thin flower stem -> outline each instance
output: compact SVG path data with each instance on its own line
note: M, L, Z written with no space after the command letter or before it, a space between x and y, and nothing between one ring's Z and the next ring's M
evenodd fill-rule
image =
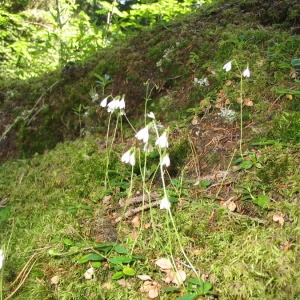
M109 135L111 119L112 114L109 114L108 127L106 137L106 150L108 150L104 152L106 152L106 163L105 176L104 185L105 183L105 187L107 190L107 186L109 181L108 172L109 160L110 154L110 150L108 146L109 139Z
M175 222L173 218L171 210L168 210L169 215L173 226L178 243L181 251L186 260L195 274L198 279L199 277L199 275L192 263L190 261L186 253L185 252L183 247L181 241Z
M240 107L240 150L241 158L243 155L242 150L243 134L243 76L241 72L240 87L240 102L241 100Z

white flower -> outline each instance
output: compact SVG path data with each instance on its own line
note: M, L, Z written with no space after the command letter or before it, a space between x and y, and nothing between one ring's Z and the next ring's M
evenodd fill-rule
M125 108L125 101L123 96L122 98L119 102L119 109L121 110Z
M3 252L4 251L0 250L0 270L1 270L3 266L4 256Z
M135 153L134 152L130 155L129 162L131 166L134 166L136 161L135 160Z
M119 100L114 100L116 99L112 100L109 104L108 102L107 109L107 110L110 114L111 111L111 113L115 111L117 108L118 110L119 104Z
M107 97L103 99L100 104L101 107L106 107L107 105L107 101L108 97Z
M194 85L207 86L209 86L209 82L207 77L199 79L195 77L194 80Z
M149 139L149 130L147 125L146 127L145 127L136 133L135 137L139 140L141 140L145 143L147 143Z
M122 155L121 160L123 162L127 164L131 164L129 165L134 166L136 161L135 160L135 154L134 149L131 149L129 150Z
M131 150L131 149L129 150L122 155L121 160L121 161L125 163L129 163L130 162Z
M164 132L156 141L155 145L157 145L161 148L165 148L168 147L168 142L166 132L165 130Z
M92 99L92 102L94 102L98 100L99 96L95 91L94 93L92 93L90 94Z
M148 117L154 119L155 119L155 116L153 112L149 112L151 113L147 114Z
M224 65L223 68L226 72L229 72L231 70L232 66L232 62L230 61Z
M171 204L168 198L166 196L161 200L160 205L160 209L163 209L170 210Z
M244 77L249 78L250 76L250 71L248 66L243 72L244 73L242 73Z
M168 154L164 156L161 162L161 165L164 166L165 165L167 167L171 166L170 165L170 159Z

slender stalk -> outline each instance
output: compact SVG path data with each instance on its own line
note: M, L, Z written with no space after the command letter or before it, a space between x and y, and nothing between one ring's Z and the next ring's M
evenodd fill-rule
M239 141L240 147L240 152L241 158L243 155L242 149L243 137L243 76L241 72L240 85L240 102L241 100L240 107L240 143Z

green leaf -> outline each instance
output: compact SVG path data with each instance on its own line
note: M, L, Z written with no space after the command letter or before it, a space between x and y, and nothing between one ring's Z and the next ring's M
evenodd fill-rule
M100 268L102 266L101 262L97 261L95 261L91 263L92 267L96 268Z
M261 167L262 169L262 165L260 163L256 163L255 166L260 169Z
M121 256L116 256L118 257L114 257L109 260L111 263L115 264L119 264L130 263L132 260L132 258Z
M120 253L121 254L127 254L128 252L129 251L125 248L119 245L116 245L114 248L116 252Z
M161 289L165 292L180 292L181 290L181 289L174 287L164 287Z
M201 285L201 286L205 283L199 278L191 278L186 281L189 283L195 285Z
M253 162L251 161L247 161L247 160L243 162L239 167L239 169L249 169L253 166Z
M210 186L212 182L210 181L205 180L201 180L200 184L202 188L206 188Z
M121 278L125 275L124 274L122 271L118 271L120 272L115 272L117 273L113 274L112 279L116 280Z
M69 239L64 239L63 242L65 245L72 246L73 245L73 241Z
M0 222L2 222L8 220L10 215L10 211L9 207L6 207L0 210Z
M123 273L126 275L130 276L134 276L136 274L136 270L130 267L124 267L123 269Z
M212 284L209 282L205 282L203 286L203 293L204 295L208 293L212 288Z
M291 62L292 67L295 67L300 66L300 59L298 58L296 59L292 59Z
M77 263L80 264L87 263L85 262L92 261L102 261L103 259L104 258L100 255L96 253L91 253L93 254L89 254L84 256L79 259Z
M181 296L178 298L176 299L179 300L192 300L197 299L198 295L194 293L192 294L187 294L183 296Z
M258 196L257 195L256 199L253 200L253 204L254 203L263 208L270 202L270 198L266 195L263 194Z
M53 249L49 249L48 252L49 255L52 256L60 256L63 254L57 250Z

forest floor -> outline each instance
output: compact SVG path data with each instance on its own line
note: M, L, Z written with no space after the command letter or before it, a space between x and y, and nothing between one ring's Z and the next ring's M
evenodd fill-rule
M257 299L300 299L300 219L300 90L300 38L297 33L299 6L296 1L275 1L262 4L258 1L241 1L204 7L197 12L144 32L134 37L126 44L115 45L87 61L74 64L65 72L57 71L40 78L22 82L1 82L1 101L0 230L0 249L4 250L5 261L0 274L0 294L3 299ZM109 101L125 95L125 116L118 110L110 114L99 103L110 94ZM134 136L148 124L150 132L149 143L155 148L148 153L143 151L144 143ZM129 149L136 154L135 166L121 162L122 155ZM171 210L160 209L161 200L167 195L171 203ZM168 149L155 142L165 132L168 139ZM107 75L110 82L99 84L94 74ZM170 166L159 167L165 154L170 157ZM232 69L227 72L222 66L232 61ZM155 120L146 115L154 112ZM250 77L244 72L249 67Z

